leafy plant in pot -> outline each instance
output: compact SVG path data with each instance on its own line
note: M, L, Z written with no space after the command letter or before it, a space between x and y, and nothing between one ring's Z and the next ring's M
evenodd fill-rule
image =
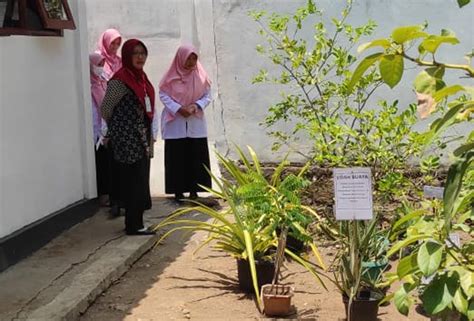
M378 308L380 302L384 296L382 292L376 285L374 281L367 277L364 273L363 261L367 256L370 251L371 241L376 234L377 224L377 220L375 219L369 222L361 221L345 221L339 222L340 233L338 234L341 247L337 254L332 267L334 272L332 282L336 285L343 297L343 301L346 307L347 321L373 321L377 320Z
M376 286L378 286L383 274L389 266L389 262L387 256L387 252L390 247L390 242L388 236L389 230L376 227L374 232L369 237L367 250L364 257L362 261L363 275L365 279L370 281Z
M217 158L227 173L227 178L223 177L218 178L210 172L216 189L203 187L213 196L226 201L226 207L220 211L198 202L193 202L196 206L180 209L173 213L156 226L156 229L171 227L160 239L158 243L176 231L181 230L208 232L208 236L199 248L212 244L214 249L228 253L237 259L239 281L243 290L255 292L259 308L261 303L260 296L260 286L266 283L271 283L274 272L274 255L278 242L276 229L280 222L274 211L277 205L281 208L292 208L285 202L280 202L278 186L276 176L281 174L285 164L278 166L270 181L276 184L269 183L264 175L257 156L249 146L248 150L251 157L251 161L238 147L237 149L243 168L232 161L217 153ZM320 281L316 266L310 264L300 256L287 249L284 251L292 257L295 261L304 266ZM184 215L197 212L211 220L204 221L197 218L190 218ZM319 254L314 244L314 251ZM260 266L263 272L258 272ZM250 283L244 281L250 279Z

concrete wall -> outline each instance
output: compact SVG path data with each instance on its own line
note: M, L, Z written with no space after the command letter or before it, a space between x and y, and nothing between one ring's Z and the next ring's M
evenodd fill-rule
M273 102L278 101L280 88L269 85L250 85L251 79L261 67L271 67L265 58L256 54L255 45L266 43L257 33L257 24L246 14L249 10L262 9L272 12L294 12L294 9L307 1L265 0L248 0L244 1L214 0L214 23L216 32L214 45L217 49L217 59L219 70L219 94L224 104L224 123L228 139L242 145L250 142L260 153L267 160L275 157L270 148L271 143L258 123L264 119L268 106ZM432 0L419 0L415 1L405 0L392 1L388 0L355 0L349 22L355 25L363 24L370 18L378 22L378 27L374 35L364 41L390 35L392 29L398 26L418 24L429 21L429 32L437 33L444 27L456 32L461 44L454 47L449 45L445 46L438 57L440 61L447 61L465 63L463 56L474 47L473 35L474 13L471 6L460 10L454 1ZM407 70L401 84L392 91L386 85L374 99L399 99L402 107L415 101L415 96L411 85L418 70ZM339 16L345 1L318 0L314 2L325 11L324 17L326 22L332 17ZM462 73L454 73L453 80L458 81ZM461 82L467 83L465 79Z
M240 145L250 144L257 150L264 160L273 160L282 154L271 153L271 141L265 134L265 130L258 125L265 117L268 106L279 99L280 88L269 85L251 85L251 80L258 69L268 65L268 61L256 54L255 45L264 42L257 32L258 26L247 14L249 10L264 9L270 12L292 12L306 0L296 0L141 0L139 5L127 0L86 0L88 8L89 32L91 36L89 43L91 49L95 47L95 42L101 31L108 27L116 27L122 31L126 37L140 37L152 48L147 68L148 73L156 85L167 66L178 44L182 41L191 41L200 47L205 66L212 75L215 100L207 114L212 121L210 137L221 152L227 153L229 145L233 143ZM449 28L456 32L461 44L452 48L448 46L440 53L439 58L454 62L462 62L462 56L473 47L473 15L472 6L460 10L454 1L436 0L401 0L397 1L383 0L355 0L350 22L357 25L364 23L370 18L376 20L379 26L373 38L388 36L393 28L401 25L420 24L426 20L430 22L429 31L437 34L441 28ZM402 107L414 101L415 97L410 85L416 73L409 70L405 75L405 86L398 86L394 92L386 88L380 91L377 98L400 99ZM346 1L318 0L317 5L325 11L324 19L339 15Z
M84 95L90 96L88 81L87 32L84 4L71 3L78 31L65 31L65 37L25 37L13 36L0 38L0 186L0 237L5 236L56 211L64 208L82 199L95 196L95 174L92 137L90 106L84 106Z

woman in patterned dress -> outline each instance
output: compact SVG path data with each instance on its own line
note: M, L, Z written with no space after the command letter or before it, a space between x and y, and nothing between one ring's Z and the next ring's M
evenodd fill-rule
M108 84L107 90L101 108L102 116L108 124L108 135L112 143L112 152L114 160L117 164L117 171L112 174L117 176L119 184L119 199L124 202L125 212L125 230L128 235L147 235L155 233L145 228L143 222L143 212L150 207L149 200L149 180L150 158L152 154L152 140L151 125L154 113L155 93L154 88L143 70L148 54L146 46L140 40L132 39L125 42L122 48L122 68L116 72Z

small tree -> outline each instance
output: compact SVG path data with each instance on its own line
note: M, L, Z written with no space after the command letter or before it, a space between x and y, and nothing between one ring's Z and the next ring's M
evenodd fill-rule
M286 90L282 95L282 100L269 108L269 112L263 123L267 128L271 128L270 135L275 138L274 148L278 149L284 143L292 148L293 143L302 137L311 143L310 152L295 150L321 166L368 166L378 169L378 174L405 167L409 158L420 154L423 141L420 134L411 129L417 120L415 104L401 112L397 102L380 101L376 107L370 99L383 82L378 72L374 69L364 75L360 75L358 82L349 90L348 85L352 75L351 68L356 61L356 57L350 53L361 37L371 35L376 26L372 20L361 26L354 26L348 23L347 19L351 12L352 0L347 1L340 18L331 18L331 26L324 25L322 12L312 0L308 0L306 5L297 9L293 15L261 12L252 12L252 16L261 26L260 33L267 41L266 46L259 45L256 50L269 58L274 65L279 67L279 72L275 75L263 68L254 79L254 83L271 82L285 86ZM306 39L299 35L305 30L312 30L312 38ZM274 128L284 122L291 130L279 130ZM384 178L393 181L397 178Z

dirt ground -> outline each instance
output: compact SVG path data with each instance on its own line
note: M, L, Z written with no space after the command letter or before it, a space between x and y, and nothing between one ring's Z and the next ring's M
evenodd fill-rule
M199 233L192 235L176 234L141 258L127 274L98 298L80 319L80 321L119 321L184 320L257 320L266 318L258 312L252 296L241 293L238 288L236 263L234 259L222 253L215 252L206 247L194 255L194 250L198 247L199 241L204 239L204 234ZM295 312L289 319L330 321L335 320L344 320L344 307L340 295L331 284L327 283L328 291L322 288L311 275L294 263L289 263L283 271L283 284L291 284L296 291L293 301ZM405 317L398 313L393 304L379 309L379 320L388 321L418 321L430 319L419 314L413 308L409 317ZM332 254L330 249L321 249L325 260L330 263Z

